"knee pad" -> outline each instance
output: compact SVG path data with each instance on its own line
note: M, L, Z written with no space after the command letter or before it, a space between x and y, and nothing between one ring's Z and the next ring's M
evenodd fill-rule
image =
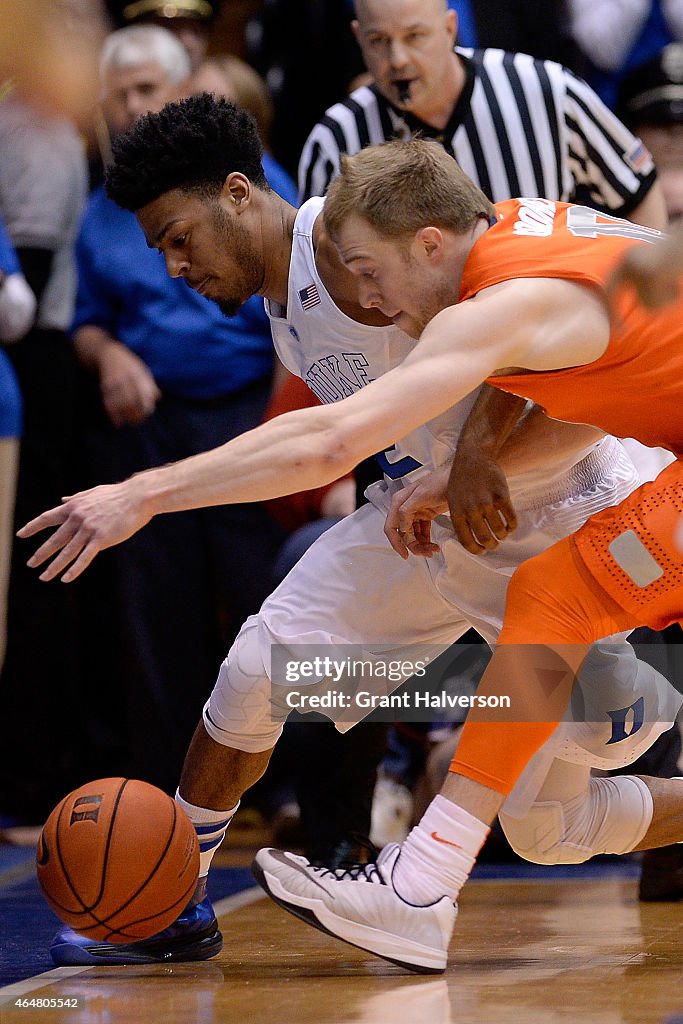
M501 825L513 849L523 858L534 863L549 865L581 863L598 854L605 853L621 854L629 852L639 844L649 827L653 813L652 797L646 784L638 778L627 776L610 778L593 778L585 792L569 801L543 801L535 803L523 819L515 819L501 811L500 817Z
M217 743L250 753L268 750L274 746L283 730L283 718L271 705L271 684L262 659L258 636L258 618L252 615L243 626L221 667L211 695L204 708L203 718L206 731Z

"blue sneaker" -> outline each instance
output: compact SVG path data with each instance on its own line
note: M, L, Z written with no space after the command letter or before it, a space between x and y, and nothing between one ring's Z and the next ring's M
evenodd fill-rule
M147 939L132 943L118 944L94 940L78 933L67 926L60 928L49 950L56 966L126 965L199 961L208 959L220 953L223 941L210 899L206 896L200 903L189 907L166 929Z

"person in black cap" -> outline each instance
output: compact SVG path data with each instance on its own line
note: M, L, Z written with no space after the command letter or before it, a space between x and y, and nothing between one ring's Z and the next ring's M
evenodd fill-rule
M622 80L620 99L623 118L650 151L657 167L659 180L665 197L670 224L683 220L683 43L671 43L663 49L656 58L636 68Z
M158 24L174 33L182 42L190 57L192 68L192 73L196 72L206 56L209 28L211 22L217 13L222 0L107 0L107 6L116 23L123 26L145 22Z

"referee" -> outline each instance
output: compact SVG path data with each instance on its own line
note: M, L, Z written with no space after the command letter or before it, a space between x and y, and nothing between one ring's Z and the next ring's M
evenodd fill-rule
M308 136L301 157L298 176L300 201L323 194L339 170L341 154L352 154L367 146L417 134L438 140L494 203L522 195L582 203L663 231L667 225L665 202L650 153L583 81L558 63L494 49L474 50L455 47L457 17L444 0L356 0L353 30L372 81L329 108ZM329 724L299 725L307 731L306 744L311 763L327 764L323 794L316 771L298 781L303 821L316 823L306 851L312 860L333 866L346 856L353 860L358 854L347 832L352 820L357 831L368 831L376 752L382 746L384 725L365 723L342 736ZM364 483L376 478L367 474L365 463L358 474Z
M474 51L454 47L457 25L456 12L447 9L446 0L356 0L357 19L352 26L373 82L329 108L311 132L305 144L299 166L300 200L324 194L331 180L337 175L342 153L352 154L367 146L417 134L438 140L494 203L518 196L543 196L550 199L583 203L661 230L667 226L665 206L649 152L581 79L559 64L492 49Z

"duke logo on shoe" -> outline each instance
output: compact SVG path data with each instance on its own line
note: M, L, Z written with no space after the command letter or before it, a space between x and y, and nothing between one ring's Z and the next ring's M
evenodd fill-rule
M375 863L334 870L314 866L304 857L272 849L262 849L256 856L252 869L258 882L275 902L299 918L325 932L398 965L419 973L440 973L446 969L448 947L457 916L457 907L448 895L426 906L411 905L398 894L393 883L393 870L401 852L400 845L392 844L384 848Z

